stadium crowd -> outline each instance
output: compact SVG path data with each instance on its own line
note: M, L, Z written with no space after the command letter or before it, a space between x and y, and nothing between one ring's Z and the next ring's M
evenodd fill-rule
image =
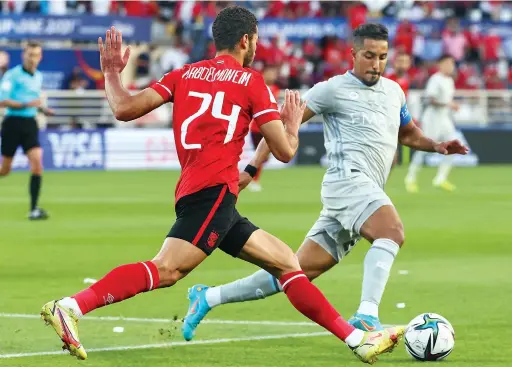
M213 43L204 37L207 18L214 17L223 7L236 3L248 7L261 19L268 17L291 20L303 17L346 17L349 27L353 29L369 19L376 20L381 17L391 17L400 20L392 45L388 70L393 73L393 62L397 55L409 54L413 63L407 74L411 89L423 88L429 76L435 72L436 60L444 53L452 54L457 62L456 87L460 89L499 89L512 88L512 38L500 37L492 26L484 31L477 25L464 26L462 20L504 22L512 22L512 3L504 1L400 1L376 0L335 2L331 1L205 1L113 1L103 0L81 1L52 0L40 1L10 0L2 2L2 13L33 13L59 15L88 13L100 16L116 14L154 18L153 36L154 44L137 47L129 73L132 88L142 88L150 84L164 72L180 67L184 64L213 56L215 52ZM292 42L282 37L276 36L269 39L260 39L254 68L273 68L277 70L275 83L282 88L296 88L307 87L351 68L351 40L334 37L325 37L319 40L308 38L300 42ZM413 22L426 19L442 20L444 24L442 32L423 33ZM80 85L80 78L76 76L69 85Z

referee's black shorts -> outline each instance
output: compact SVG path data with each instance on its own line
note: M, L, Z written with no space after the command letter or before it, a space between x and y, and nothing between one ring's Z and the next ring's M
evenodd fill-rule
M39 138L39 131L35 117L6 116L2 124L1 131L1 155L7 157L13 157L18 147L21 146L25 154L31 149L36 147L40 147Z
M167 236L182 239L191 243L209 255L217 248L236 258L249 238L258 228L247 219L241 216L235 208L236 196L229 192L227 185L219 185L203 189L195 193L183 197L175 204L176 221Z

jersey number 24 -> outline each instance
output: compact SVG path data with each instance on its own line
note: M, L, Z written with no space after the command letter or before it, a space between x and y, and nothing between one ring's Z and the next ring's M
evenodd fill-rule
M182 146L186 149L200 149L202 144L194 143L187 143L186 138L189 126L194 120L206 113L211 105L211 114L213 118L224 120L228 121L228 127L226 136L223 143L225 144L232 140L233 136L241 109L241 107L234 104L230 115L226 115L222 113L222 107L224 103L225 92L217 92L214 97L208 93L201 93L193 91L189 91L189 97L201 98L202 100L199 110L192 115L185 119L181 127L181 140ZM213 105L211 104L213 99Z

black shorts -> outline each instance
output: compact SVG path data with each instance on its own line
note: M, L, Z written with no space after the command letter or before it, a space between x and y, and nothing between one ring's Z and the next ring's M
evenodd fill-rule
M255 149L256 149L259 144L263 138L263 136L261 132L252 132L251 130L251 135L250 133L251 139L253 144Z
M258 228L247 219L241 216L235 208L236 196L229 192L227 185L217 185L183 197L175 204L176 221L167 236L182 239L191 243L199 248L209 256L217 247L236 258L249 238Z
M35 118L12 116L7 116L2 123L1 132L1 155L7 157L13 157L18 147L21 146L25 154L31 149L36 147L40 147L39 138L39 130Z

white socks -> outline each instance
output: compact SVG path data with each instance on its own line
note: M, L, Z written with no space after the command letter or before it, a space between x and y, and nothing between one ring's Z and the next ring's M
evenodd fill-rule
M438 169L438 171L436 176L433 181L433 186L438 186L447 180L447 179L452 167L453 156L445 156L443 160Z
M211 308L213 308L221 304L221 294L220 287L211 287L206 290L206 294L205 295L206 301Z
M358 346L361 342L362 341L364 336L364 332L362 330L356 329L345 339L345 343L349 346L353 348Z
M376 239L373 243L366 256L364 262L364 272L362 290L361 303L357 312L371 316L378 317L378 307L381 301L389 276L394 260L399 250L399 245L390 239Z
M73 298L69 297L65 297L57 302L62 307L70 309L74 313L76 317L80 319L83 315L82 312L79 307L77 301Z
M408 173L405 180L406 183L412 183L416 182L416 177L422 166L426 155L426 152L418 151L416 151L413 156L413 157L412 161L409 166Z
M374 317L378 318L378 309L379 305L375 303L368 301L361 301L359 308L357 312L361 314L374 316Z

